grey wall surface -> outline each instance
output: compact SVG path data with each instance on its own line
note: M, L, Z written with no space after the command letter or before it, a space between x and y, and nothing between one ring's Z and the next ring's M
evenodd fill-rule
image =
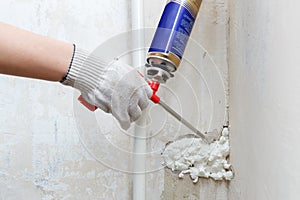
M80 106L75 99L79 94L70 88L66 88L57 83L0 75L0 125L0 199L41 199L45 200L56 199L132 199L131 155L122 152L132 152L133 139L119 129L112 117L99 111L95 115ZM161 89L160 94L170 105L179 111L196 126L203 130L220 129L228 122L227 104L228 90L227 76L228 22L228 6L226 0L208 0L203 2L186 54L186 58L176 75L176 79L169 81L168 86ZM27 30L76 44L91 51L99 45L131 29L131 1L121 0L84 1L74 0L47 1L41 0L8 0L1 2L0 20ZM175 176L170 176L161 166L160 153L167 142L190 132L158 107L152 106L150 111L153 122L148 133L158 135L147 140L147 152L156 152L146 160L156 169L146 175L147 199L167 198L175 195L178 200L185 195L193 194L204 199L227 199L227 183L202 180L194 186L187 175L183 181L174 182L179 189L177 194L170 193L174 186L168 184ZM154 28L157 24L165 4L164 0L146 0L144 11L145 27ZM97 126L92 123L90 119L97 121ZM216 195L209 195L211 191L216 191ZM190 64L190 59L196 63ZM184 183L189 182L192 186Z

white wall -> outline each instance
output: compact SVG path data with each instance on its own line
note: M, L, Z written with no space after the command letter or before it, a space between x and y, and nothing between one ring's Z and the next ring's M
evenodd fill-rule
M300 186L300 164L299 155L300 149L299 142L300 136L299 132L300 106L300 81L299 77L300 71L299 65L300 61L300 36L299 12L300 2L296 0L279 1L275 0L256 1L238 0L240 1L230 0L230 7L230 113L231 135L231 161L235 169L236 176L231 185L231 199L256 200L280 200L284 199L295 200L300 198L299 190Z
M129 175L111 169L102 165L87 153L79 138L73 111L73 90L63 87L59 84L5 76L0 76L0 95L1 93L0 108L1 112L0 123L0 199L90 199L129 199L131 194L131 179ZM75 1L71 0L55 1L31 0L22 1L18 0L1 1L0 20L34 32L70 42L80 44L84 48L91 50L111 36L130 29L130 24L128 20L130 12L130 6L128 1L113 0L101 1L96 0L88 1ZM88 133L90 127L86 127Z
M79 95L69 88L65 88L59 84L27 79L6 76L0 75L0 82L0 125L0 199L106 199L132 199L132 176L122 171L130 172L132 165L131 155L132 149L132 138L125 134L116 127L111 116L98 112L96 117L86 110L78 105L77 101L73 99ZM165 88L160 91L163 98L196 126L203 130L221 129L227 122L227 66L228 17L227 0L206 0L203 4L192 35L193 39L185 55L194 62L192 67L186 60L176 74L177 78L168 83L168 87L175 93L175 97ZM92 51L96 46L115 36L119 39L120 34L131 29L130 19L131 8L130 1L122 0L96 0L86 1L58 0L54 1L32 0L10 0L1 2L0 15L0 20L34 32L70 42L79 43L83 47ZM155 152L147 158L147 164L148 170L158 170L147 174L147 199L159 199L164 189L169 186L167 180L165 185L164 170L161 166L160 153L166 142L190 131L181 125L157 106L151 108L151 114L158 117L152 119L152 124L148 131L155 136L147 141L147 152ZM194 185L193 190L185 190L186 185L179 181L177 186L192 194L196 191L205 199L226 198L226 185L222 183L218 184L206 180L200 184ZM166 1L156 0L146 0L145 5L145 26L152 28L156 26ZM216 191L216 195L211 197L210 192L201 191L201 185L206 185L208 191ZM198 44L203 45L200 49Z

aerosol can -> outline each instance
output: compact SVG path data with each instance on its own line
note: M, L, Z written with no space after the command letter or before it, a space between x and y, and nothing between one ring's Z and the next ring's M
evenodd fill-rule
M195 20L199 11L202 0L168 0L160 20L150 47L147 56L146 65L146 72L145 77L153 92L154 93L150 99L155 103L160 105L167 111L205 141L209 143L218 138L218 133L214 133L204 134L202 133L180 115L171 108L158 97L156 93L161 83L166 83L168 79L174 77L174 73L179 66L185 49L194 25ZM90 105L80 96L78 100L89 109L93 111L98 108L97 107Z
M180 64L185 49L193 27L196 18L199 11L202 0L168 0L160 20L155 34L147 55L146 74L147 78L152 81L160 83L165 83L169 78L173 77L173 73L176 71Z
M147 55L146 72L146 78L153 91L153 94L151 98L152 101L160 105L167 111L191 130L198 136L209 143L218 138L218 134L217 132L206 134L202 133L180 115L177 113L159 98L156 93L161 83L166 83L168 79L174 77L174 73L179 66L181 61L188 41L194 25L195 20L199 11L202 0L168 0L160 20L150 47Z

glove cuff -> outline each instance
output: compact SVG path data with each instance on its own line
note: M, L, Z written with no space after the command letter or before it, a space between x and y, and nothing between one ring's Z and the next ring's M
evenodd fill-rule
M65 76L60 82L64 85L70 86L80 90L81 91L90 91L94 89L99 82L105 69L105 66L107 66L107 63L100 59L92 55L86 51L80 48L76 47L75 43L74 45L74 49L72 58L70 64L70 66Z

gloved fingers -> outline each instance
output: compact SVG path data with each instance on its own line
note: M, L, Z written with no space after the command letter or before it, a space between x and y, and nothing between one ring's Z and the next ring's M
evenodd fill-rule
M144 98L140 98L138 103L138 107L139 106L141 110L143 110L147 108L149 104L149 99L147 98L147 94L144 93L142 97Z
M153 92L150 86L146 83L146 85L144 87L145 90L148 98L149 99L152 97L153 93Z
M133 104L129 106L129 108L128 112L130 117L130 121L133 122L135 121L141 116L142 112L141 108L136 104Z
M131 121L122 121L124 122L120 122L120 124L122 128L122 129L127 130L129 129L131 123L129 122Z
M134 70L133 72L135 77L137 80L137 81L140 85L139 84L139 89L142 89L147 95L148 99L151 98L151 97L153 93L152 89L151 88L145 80L144 78L139 75L138 71Z
M107 113L111 112L110 108L109 107L106 102L100 100L103 99L98 96L102 94L97 90L94 90L94 91L87 94L82 94L83 97L86 101L87 102L92 105L94 105L101 109L102 110Z
M131 123L130 118L130 117L127 112L126 114L124 113L125 115L121 117L117 116L115 116L119 123L122 129L127 130L129 129Z

